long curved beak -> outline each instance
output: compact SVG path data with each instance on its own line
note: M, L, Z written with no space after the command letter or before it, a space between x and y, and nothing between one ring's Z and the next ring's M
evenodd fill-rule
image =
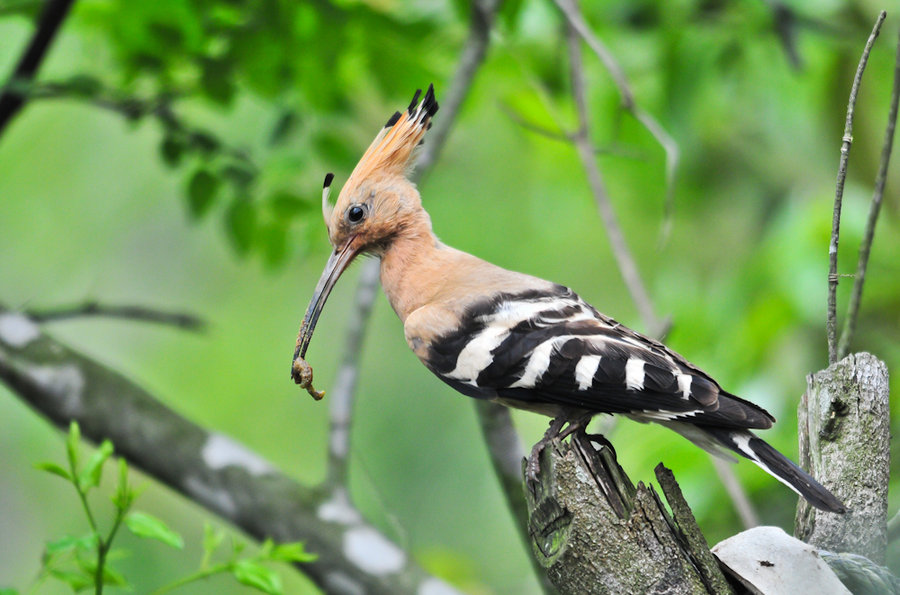
M328 260L315 290L299 331L294 354L294 361L299 357L304 358L318 320L328 297L337 281L359 251L354 236L341 248L335 250L331 255Z

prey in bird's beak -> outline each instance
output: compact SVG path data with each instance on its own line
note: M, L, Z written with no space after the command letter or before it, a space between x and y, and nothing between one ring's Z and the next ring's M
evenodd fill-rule
M300 328L294 353L291 375L293 380L302 388L306 389L315 400L321 400L325 393L314 389L312 368L304 359L316 325L328 297L337 281L357 254L356 240L357 236L351 236L343 246L335 248L328 260L315 290ZM334 173L327 173L324 183L322 201L323 216L327 226L333 213L333 209L328 202L331 183L334 177Z
M438 108L432 85L419 102L421 90L417 91L408 108L391 116L362 157L345 184L335 204L331 205L328 200L334 175L329 173L323 183L322 210L333 251L320 278L300 328L293 357L291 375L293 380L317 400L323 399L324 393L312 387L312 368L304 359L316 325L328 297L341 275L357 255L363 252L375 254L389 241L397 226L403 225L403 218L421 211L421 204L413 184L406 178L413 164L416 151Z
M343 247L336 249L331 255L328 260L315 290L300 328L295 348L291 374L294 381L302 388L306 389L314 399L321 400L324 396L324 391L316 391L312 385L313 376L311 367L304 358L319 317L329 295L340 276L358 253L354 236Z

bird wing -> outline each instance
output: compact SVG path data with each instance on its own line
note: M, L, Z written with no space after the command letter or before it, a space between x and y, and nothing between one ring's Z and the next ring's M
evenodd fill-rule
M628 414L647 421L688 421L693 424L746 428L766 428L772 426L773 418L762 409L725 391L707 374L659 342L642 335L601 314L564 285L547 289L500 294L477 302L465 311L457 328L431 341L425 362L439 377L465 394L483 398L497 398L533 409L556 407L596 412Z

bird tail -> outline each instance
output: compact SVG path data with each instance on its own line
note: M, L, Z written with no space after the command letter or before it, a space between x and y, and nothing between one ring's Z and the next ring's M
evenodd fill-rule
M843 503L805 471L767 443L748 430L703 426L693 426L702 431L720 445L752 461L765 471L792 489L814 506L819 509L836 513L844 513L846 509Z

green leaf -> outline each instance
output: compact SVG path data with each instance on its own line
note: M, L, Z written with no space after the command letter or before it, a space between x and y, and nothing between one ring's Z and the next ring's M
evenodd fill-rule
M53 555L73 550L91 551L95 550L98 542L98 538L96 534L91 533L80 537L70 536L65 536L56 540L47 543L45 547L46 554Z
M253 244L256 231L257 215L256 210L249 199L241 197L236 200L230 205L225 218L228 235L237 253L243 255L249 251Z
M123 511L127 511L131 506L136 496L134 492L130 487L128 483L128 468L125 459L119 459L119 476L115 493L111 496L111 500L118 510Z
M212 554L221 544L224 540L226 535L223 530L215 528L210 523L205 523L204 528L203 549L205 554Z
M233 62L230 58L220 59L206 59L202 61L201 85L206 96L213 101L223 106L227 106L232 101L236 90L233 72Z
M318 557L318 555L305 550L305 545L301 542L291 542L293 543L276 544L268 554L268 558L274 561L289 562L289 563L298 562L314 562Z
M221 175L229 180L236 186L243 189L249 186L255 178L256 174L251 164L238 160L223 167L221 171Z
M198 131L194 131L189 137L188 142L196 150L209 154L219 149L221 145L220 141L211 133L200 130Z
M100 80L90 75L82 74L76 74L68 79L66 85L69 91L74 95L87 98L91 98L96 96L102 91L102 84Z
M199 219L208 213L213 204L221 182L219 178L206 169L201 168L194 172L190 180L188 188L188 193L190 212L194 218Z
M104 440L98 449L88 460L85 466L79 474L78 479L78 483L84 491L99 485L102 474L102 469L104 464L113 453L114 449L113 444L108 440Z
M17 595L20 593L16 590L11 588L0 588L0 595Z
M77 473L78 466L78 450L81 438L80 428L78 424L74 419L70 423L69 432L66 445L67 449L67 453L70 465L70 469L72 473Z
M260 228L258 236L263 252L264 261L269 267L274 268L281 264L286 258L288 253L287 234L287 228L284 224L278 223L272 223Z
M103 581L104 585L109 585L119 587L128 587L129 584L124 575L110 567L107 563L103 569Z
M291 110L284 110L281 114L273 127L269 137L269 144L275 146L281 144L296 128L300 122L299 114L295 111Z
M280 220L289 219L311 211L314 205L311 202L303 200L294 194L287 192L277 192L267 199L267 203L275 218Z
M72 590L76 592L94 587L94 577L86 571L72 571L49 568L48 573L55 578L68 584Z
M183 141L169 133L163 140L160 146L160 153L163 160L169 167L176 167L180 164L185 148Z
M234 577L241 583L271 595L282 595L282 584L280 576L274 571L254 561L245 559L236 562L231 571Z
M125 520L126 525L131 532L140 537L154 539L178 549L183 549L184 543L182 536L168 527L163 521L146 513L140 512L132 512Z
M51 462L40 462L35 464L35 468L56 475L70 481L73 479L70 473L58 464Z

